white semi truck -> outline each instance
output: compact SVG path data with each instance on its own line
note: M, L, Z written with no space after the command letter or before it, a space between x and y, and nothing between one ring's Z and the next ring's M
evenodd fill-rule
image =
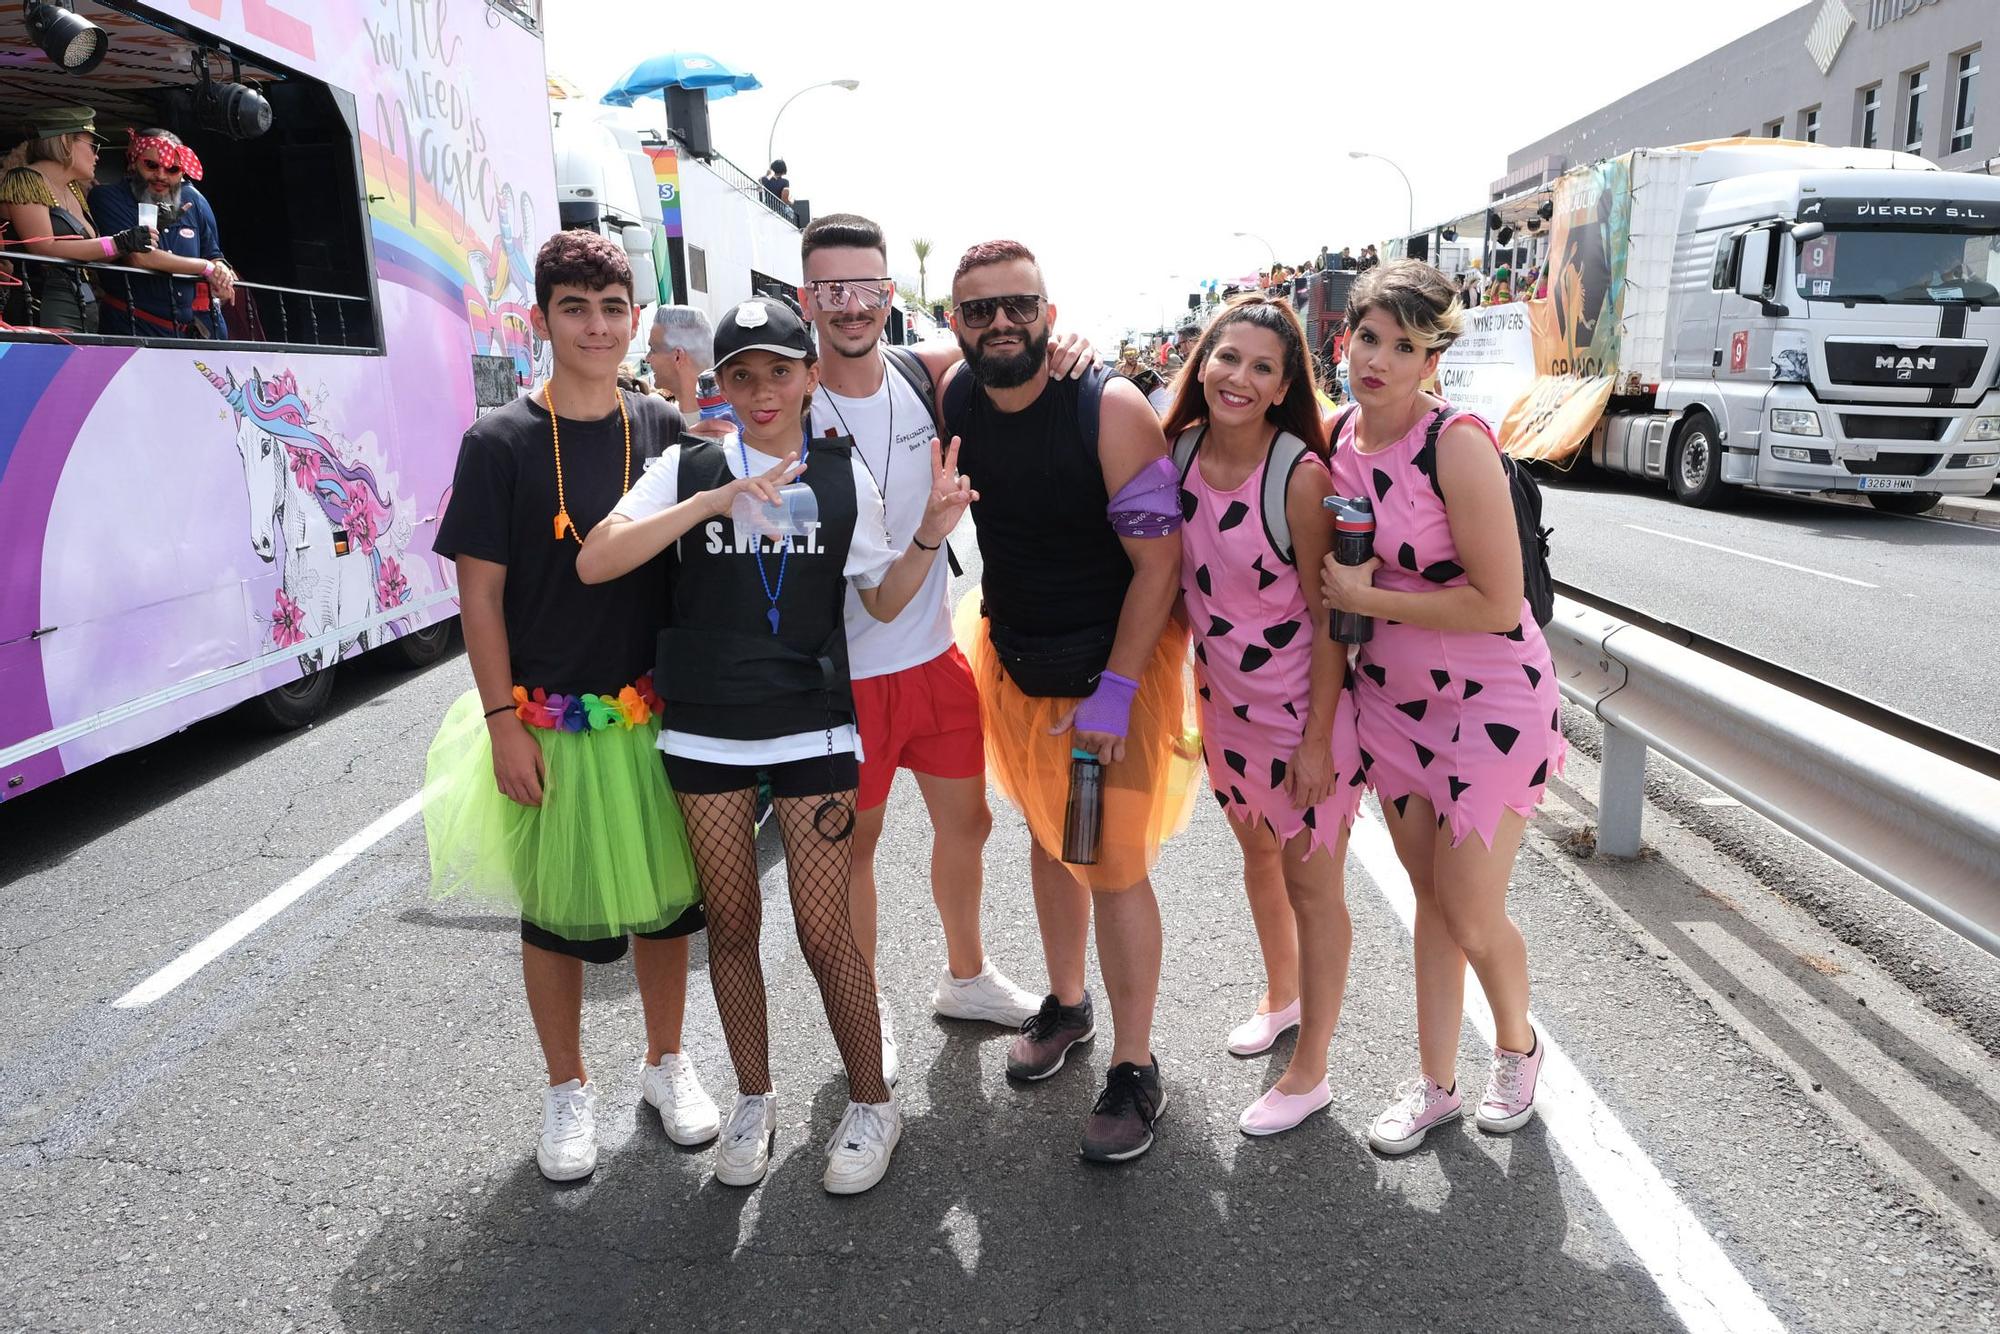
M1862 493L1880 510L1921 514L1945 494L1985 494L2000 464L2000 178L1942 171L1914 155L1763 140L1739 140L1680 148L1641 150L1568 173L1549 188L1545 216L1553 218L1548 305L1533 310L1537 383L1508 422L1510 449L1557 460L1587 447L1592 461L1608 470L1663 480L1684 504L1711 505L1736 486L1796 493ZM1593 387L1602 413L1555 411L1581 385Z

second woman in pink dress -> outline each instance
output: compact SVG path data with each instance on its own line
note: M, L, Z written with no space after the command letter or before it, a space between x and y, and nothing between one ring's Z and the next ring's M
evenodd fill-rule
M1290 1062L1277 1084L1241 1114L1240 1127L1253 1136L1289 1130L1331 1103L1326 1060L1344 992L1351 938L1342 874L1347 838L1363 789L1352 699L1346 687L1344 648L1330 641L1321 599L1308 595L1299 572L1314 573L1329 549L1331 526L1321 504L1332 488L1304 332L1288 303L1252 295L1234 302L1208 326L1190 360L1163 426L1184 469L1182 593L1194 641L1205 757L1210 783L1243 850L1245 883L1269 981L1259 1010L1230 1035L1230 1051L1250 1056L1270 1048L1287 1027L1300 1029Z

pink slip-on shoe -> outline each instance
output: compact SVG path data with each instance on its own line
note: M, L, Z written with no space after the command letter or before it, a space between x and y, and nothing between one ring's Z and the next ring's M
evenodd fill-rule
M1535 1115L1535 1095L1544 1051L1536 1033L1529 1052L1522 1053L1495 1047L1491 1073L1485 1093L1477 1109L1475 1120L1480 1130L1497 1134L1509 1133L1526 1125Z
M1301 1016L1301 1001L1296 1000L1280 1010L1267 1013L1255 1014L1230 1032L1227 1045L1228 1052L1238 1056L1255 1056L1268 1051L1286 1030L1298 1026Z
M1245 1135L1260 1136L1276 1134L1295 1128L1307 1119L1330 1105L1332 1098L1328 1081L1324 1079L1306 1094L1288 1095L1273 1087L1243 1112L1239 1119L1239 1127Z
M1432 1127L1463 1115L1462 1101L1455 1088L1447 1090L1428 1077L1421 1075L1399 1088L1397 1099L1377 1117L1369 1132L1370 1143L1380 1153L1393 1157L1413 1150L1421 1145Z

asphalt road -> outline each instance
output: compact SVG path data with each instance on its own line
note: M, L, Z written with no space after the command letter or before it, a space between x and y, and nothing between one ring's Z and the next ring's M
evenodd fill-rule
M420 823L399 825L175 989L137 1009L112 1002L418 791L430 730L470 675L458 656L424 674L347 670L332 717L275 742L218 721L0 806L0 964L10 1020L0 1032L0 1330L1013 1329L1897 1330L1993 1328L2000 1229L2000 1039L1965 1016L2000 990L2000 968L1766 830L1705 825L1700 791L1658 778L1646 859L1621 865L1587 858L1592 734L1572 719L1578 750L1536 824L1516 875L1515 908L1531 946L1540 1024L1573 1067L1540 1120L1510 1139L1452 1127L1401 1161L1371 1154L1365 1125L1415 1065L1411 989L1395 872L1371 823L1347 872L1358 938L1328 1117L1273 1141L1241 1137L1235 1115L1275 1077L1284 1055L1239 1062L1221 1044L1262 986L1230 834L1206 795L1157 868L1168 946L1156 1046L1174 1100L1150 1157L1107 1172L1075 1158L1076 1135L1103 1071L1089 1058L1026 1090L1003 1078L1004 1032L930 1019L925 1001L943 953L924 881L929 837L907 778L897 787L883 854L882 975L903 1039L904 1141L884 1185L856 1200L821 1193L822 1152L846 1095L792 932L775 848L767 850L765 939L782 1125L771 1178L747 1193L712 1183L707 1152L676 1150L637 1099L639 1005L626 964L590 973L584 1046L601 1086L602 1166L588 1184L551 1187L533 1166L541 1071L519 985L514 923L427 901ZM1041 983L1021 822L999 808L985 917L992 956L1029 986ZM1896 928L1900 960L1922 960L1919 987L1793 906L1808 888ZM687 1048L725 1106L732 1084L697 943ZM1483 1082L1485 1047L1468 1026L1460 1070L1473 1091Z
M1995 706L1994 649L2000 642L2000 529L1934 519L1892 516L1860 508L1771 495L1739 494L1728 508L1705 511L1678 505L1664 487L1593 471L1544 483L1545 520L1553 524L1551 566L1557 579L1729 644L1992 747L2000 747L2000 709Z

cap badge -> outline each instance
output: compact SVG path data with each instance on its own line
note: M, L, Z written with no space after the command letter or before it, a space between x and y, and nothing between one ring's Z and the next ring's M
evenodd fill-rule
M734 320L739 328L756 328L764 326L769 320L768 311L758 302L744 302L737 307L734 313Z

